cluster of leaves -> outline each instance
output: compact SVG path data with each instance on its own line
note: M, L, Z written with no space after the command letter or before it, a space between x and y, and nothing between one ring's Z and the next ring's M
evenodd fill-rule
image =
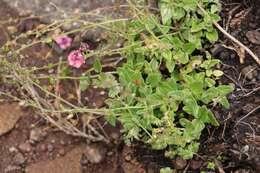
M110 111L106 118L113 126L118 120L123 126L123 131L125 142L130 143L134 140L138 140L148 144L154 149L166 149L165 155L172 158L178 155L186 159L192 158L193 154L197 152L199 147L199 141L201 133L207 123L218 127L219 123L208 107L220 104L228 109L229 105L226 95L234 90L231 86L225 85L217 85L216 80L223 75L223 72L214 68L220 61L214 58L206 50L207 46L218 40L218 34L212 23L220 19L218 15L220 8L218 0L159 0L160 16L153 14L145 9L132 8L135 15L133 20L120 24L120 30L126 40L123 50L121 54L127 58L126 62L117 69L116 75L103 73L100 65L97 62L95 66L97 72L101 72L98 79L94 81L95 85L108 89L109 93L109 97L106 101ZM204 12L199 9L204 8Z

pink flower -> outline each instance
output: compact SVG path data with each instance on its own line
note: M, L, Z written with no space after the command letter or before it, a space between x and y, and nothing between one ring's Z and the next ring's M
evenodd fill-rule
M85 61L84 57L80 50L75 50L69 53L71 54L68 55L68 59L69 65L76 68L80 68L83 63L84 65Z
M67 36L59 36L54 39L57 44L58 44L60 48L64 50L70 47L72 42L72 38L71 38Z

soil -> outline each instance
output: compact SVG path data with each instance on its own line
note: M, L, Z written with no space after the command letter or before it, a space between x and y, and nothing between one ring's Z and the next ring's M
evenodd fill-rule
M111 173L158 173L160 168L168 166L174 168L179 172L195 173L205 169L209 172L260 173L260 109L256 109L260 104L260 68L249 55L245 55L226 38L221 36L223 42L214 44L211 49L213 54L222 61L220 68L226 73L220 82L226 84L230 83L236 87L235 91L229 95L231 106L228 110L217 107L212 109L222 125L216 128L208 126L202 134L200 152L191 160L185 161L180 158L173 160L168 159L163 156L163 151L151 151L148 146L138 143L128 146L123 143L120 133L120 126L112 127L99 120L112 142L108 144L102 143L90 143L82 138L68 135L54 128L33 110L28 108L11 109L20 105L5 98L0 99L0 173L100 173L104 172ZM225 28L227 27L228 31L256 53L260 58L260 48L258 31L260 27L260 1L236 0L222 0L223 9L221 14L222 18L221 24ZM8 21L7 24L0 23L0 47L9 39L12 31L24 32L41 24L39 20L21 20L20 12L15 10L2 0L0 0L0 21ZM39 66L58 61L56 57L61 55L47 46L38 45L25 52L26 56L23 66ZM89 107L103 107L105 98L101 89L91 88L84 95ZM18 92L7 84L0 82L0 91ZM207 165L209 161L215 162L216 170L208 170ZM227 48L227 46L236 48L232 50ZM95 2L92 8L96 8L97 4Z

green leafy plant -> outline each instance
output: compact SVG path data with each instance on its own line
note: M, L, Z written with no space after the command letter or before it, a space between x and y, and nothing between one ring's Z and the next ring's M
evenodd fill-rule
M124 46L119 53L126 58L126 61L121 67L117 68L115 76L107 73L102 73L93 83L100 87L107 88L109 92L109 97L106 101L110 111L106 117L107 121L114 125L117 119L123 126L122 132L123 132L126 143L130 143L134 140L138 140L150 145L154 149L160 150L165 149L165 155L172 158L177 155L181 156L185 159L190 159L199 150L199 141L201 133L207 123L217 127L219 124L214 115L209 108L218 104L228 109L229 105L226 95L232 92L233 88L228 85L218 85L216 80L223 75L223 71L215 69L215 66L221 62L213 57L205 50L210 44L218 40L218 34L216 30L213 26L213 22L220 20L218 14L220 7L218 0L159 0L160 15L159 17L145 9L136 8L132 3L133 14L137 14L134 19L123 23L119 29L124 36L125 41ZM100 63L95 62L94 67L98 73L101 71ZM199 9L198 4L208 12L206 14Z
M207 167L207 168L211 170L215 170L216 166L214 162L208 162Z
M163 168L161 168L160 171L160 173L173 173L173 170L171 168L167 167Z
M90 25L107 29L107 43L112 44L124 41L123 46L112 49L110 45L91 51L78 50L71 54L73 66L79 68L76 62L80 60L80 65L84 64L86 58L96 56L93 67L77 77L67 76L72 73L61 65L58 76L47 76L51 85L58 85L60 80L64 79L78 80L80 90L85 91L91 84L108 90L107 108L97 109L87 109L76 106L63 99L62 103L68 106L55 106L55 111L63 113L77 113L104 114L107 121L114 126L118 120L121 124L125 142L129 144L136 140L143 142L158 150L164 150L167 157L173 158L178 155L186 159L192 158L199 148L199 140L203 129L208 125L218 126L219 123L210 109L219 104L226 108L230 107L226 96L234 89L228 85L219 85L216 81L223 75L222 71L215 68L220 62L207 51L211 44L218 40L218 33L212 24L219 20L220 4L218 0L158 0L159 9L152 11L142 5L129 2L129 14L134 14L128 18L109 20ZM106 72L104 66L108 64L102 64L101 58L110 55L120 55L119 61L109 64L116 71ZM27 82L43 91L48 95L51 93L32 80L28 73ZM70 34L92 27L87 26L69 32ZM18 49L16 53L34 44L32 43ZM40 106L42 112L53 110L48 107L44 109ZM60 65L50 64L50 68ZM61 98L54 94L50 94L56 98ZM73 129L73 125L70 125L67 129ZM105 140L100 136L97 140ZM92 135L87 137L93 140ZM31 93L30 86L27 90ZM93 133L98 133L94 128Z

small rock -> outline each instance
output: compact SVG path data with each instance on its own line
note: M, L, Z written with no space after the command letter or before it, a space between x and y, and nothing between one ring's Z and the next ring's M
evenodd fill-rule
M31 144L27 141L26 142L19 145L18 147L20 151L25 152L29 152L33 149L32 148Z
M86 32L84 36L83 34L83 37L82 37L84 41L89 41L94 43L99 41L100 37L100 35L105 31L101 28L94 28L96 29L91 29Z
M242 153L248 154L249 149L249 145L245 145L241 150Z
M19 104L14 103L12 104L1 104L0 107L0 136L1 136L8 132L14 128L17 122L23 115L22 111L19 105Z
M131 156L130 155L126 155L125 158L126 161L130 161L131 160Z
M191 169L196 170L200 168L201 168L201 167L203 163L203 161L199 160L191 160L190 165Z
M60 144L64 146L66 145L66 142L63 140L62 141L61 139Z
M47 147L46 146L45 144L41 144L40 146L40 150L43 152L45 152Z
M31 129L30 136L30 141L33 145L34 144L41 141L45 138L46 134L46 133L41 130L43 129L37 128L32 130Z
M210 50L212 54L212 56L216 56L220 54L225 48L220 44L215 44L211 50Z
M113 152L111 151L107 153L107 156L112 156L113 154Z
M14 147L10 147L9 150L9 152L14 153L18 152L18 149Z
M8 26L7 29L10 34L13 34L17 32L17 30L18 32L17 27L13 26Z
M60 155L63 156L65 155L65 150L64 149L60 149L59 152Z
M23 165L26 161L26 159L23 155L23 154L19 152L20 153L18 153L14 156L13 160L16 165Z
M80 163L82 167L86 166L89 162L87 158L83 155L81 158Z
M251 80L255 77L257 76L257 71L254 66L249 65L249 66L244 67L241 71L242 74L246 77Z
M110 136L111 136L112 139L116 142L118 142L120 138L120 133L116 132L112 132Z
M100 94L101 95L105 95L107 93L105 91L101 91Z
M54 146L50 144L48 144L47 147L48 152L52 152L54 150Z
M99 99L97 100L94 102L93 101L93 106L97 108L100 108L104 106L105 104L103 100Z
M256 30L251 30L253 31L248 31L246 34L246 36L251 43L255 44L260 45L260 32Z
M5 168L4 172L6 173L10 173L16 171L20 171L21 169L21 167L19 166L9 165L9 166Z
M174 161L173 159L173 163L175 167L175 168L179 170L184 169L187 164L187 161L181 158L182 157L177 157Z
M80 162L81 155L82 155L84 151L84 147L83 146L79 146L68 152L65 156L56 158L53 160L49 159L45 160L32 164L28 165L26 168L26 173L82 173Z
M90 162L91 163L96 164L102 162L104 160L107 150L104 146L96 144L92 144L94 145L88 145L86 148L86 150L84 154L86 160Z

